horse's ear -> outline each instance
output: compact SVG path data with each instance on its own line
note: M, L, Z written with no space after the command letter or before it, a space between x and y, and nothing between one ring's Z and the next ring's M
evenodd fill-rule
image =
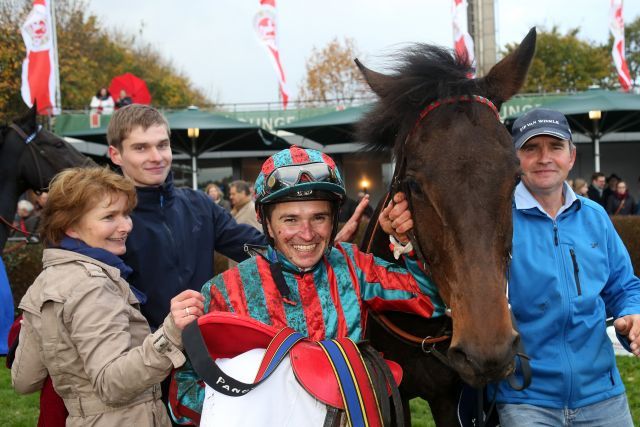
M383 98L387 91L386 89L393 78L383 74L369 69L365 67L356 57L355 62L358 67L363 75L367 83L376 94Z
M483 89L485 96L492 100L498 106L509 99L518 92L524 83L527 73L535 52L536 40L536 28L533 27L517 48L494 66L491 69L487 75L478 81L479 86Z

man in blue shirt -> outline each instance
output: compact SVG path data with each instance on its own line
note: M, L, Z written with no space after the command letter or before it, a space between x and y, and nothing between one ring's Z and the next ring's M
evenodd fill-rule
M613 316L615 328L623 345L637 356L640 352L640 281L634 274L628 253L605 211L598 203L576 195L565 181L575 161L576 152L566 118L560 112L544 109L535 109L521 116L513 125L513 139L521 167L522 179L515 189L513 215L513 258L510 268L509 299L526 351L531 358L532 380L530 387L522 391L513 390L504 381L495 389L501 426L555 425L560 426L633 426L622 381L618 372L612 347L606 332L606 318Z

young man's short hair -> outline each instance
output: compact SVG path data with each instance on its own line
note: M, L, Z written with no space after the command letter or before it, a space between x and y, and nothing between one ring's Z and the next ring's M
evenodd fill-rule
M116 110L112 116L107 129L107 140L109 145L114 147L120 151L122 150L122 143L131 133L135 128L140 127L145 131L152 126L159 125L165 126L169 135L170 131L169 123L162 113L150 106L141 104L132 104Z
M592 182L597 180L597 179L601 177L605 177L605 175L601 172L594 172L591 177L591 180Z
M131 213L137 202L137 195L133 182L107 168L93 167L91 168L72 168L64 171L55 176L50 185L48 202L44 207L42 213L40 227L41 234L45 242L56 246L65 236L66 230L75 224L105 196L117 197L120 193L127 197L127 211Z

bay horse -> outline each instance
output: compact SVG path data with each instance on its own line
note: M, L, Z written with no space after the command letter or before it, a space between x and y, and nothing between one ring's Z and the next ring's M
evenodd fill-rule
M428 320L402 313L386 313L386 327L369 320L368 336L375 348L403 366L405 374L400 388L405 408L405 420L410 426L409 399L420 396L429 402L437 426L458 426L456 407L462 381L476 388L505 378L514 371L516 350L520 338L511 320L506 293L506 284L512 237L512 196L520 166L509 133L500 121L498 112L501 104L518 92L524 81L535 50L536 32L533 27L518 48L499 62L483 78L470 78L471 70L465 59L456 58L449 50L429 45L417 45L402 55L394 74L386 75L370 70L356 60L368 84L380 99L358 125L358 140L367 142L372 149L393 150L396 164L392 186L387 197L399 190L407 195L414 222L412 241L417 257L436 285L450 315ZM365 235L363 250L388 258L388 238L376 224L380 209L386 200L379 205ZM406 336L426 338L421 344L409 345ZM449 341L429 338L449 335Z
M36 122L36 106L34 105L25 115L5 126L0 126L0 256L3 251L15 213L19 196L29 189L36 191L45 191L48 187L50 180L59 172L67 168L79 166L95 166L94 162L80 153L63 139L44 129Z

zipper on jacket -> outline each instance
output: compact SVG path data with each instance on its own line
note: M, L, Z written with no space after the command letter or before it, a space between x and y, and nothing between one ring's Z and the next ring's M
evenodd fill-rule
M160 206L161 208L164 207L164 196L162 193L160 196Z
M579 268L576 257L575 252L573 248L570 248L570 253L573 265L574 276L577 289L578 296L582 295L581 294L581 288L579 276Z
M559 242L558 241L558 229L557 224L554 220L553 224L554 226L554 242L555 246L558 246Z

